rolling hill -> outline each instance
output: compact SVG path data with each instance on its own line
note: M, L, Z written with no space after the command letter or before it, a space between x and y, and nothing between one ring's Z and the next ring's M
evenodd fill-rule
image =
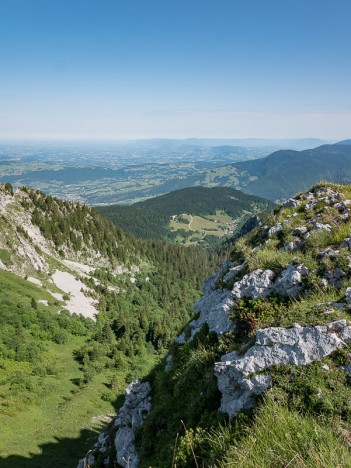
M98 208L99 212L111 220L115 225L136 236L148 239L166 239L172 241L185 243L190 241L206 245L220 242L236 233L249 217L259 212L273 208L274 204L261 198L247 194L229 187L216 187L212 188L198 187L192 187L176 191L127 206L114 205Z

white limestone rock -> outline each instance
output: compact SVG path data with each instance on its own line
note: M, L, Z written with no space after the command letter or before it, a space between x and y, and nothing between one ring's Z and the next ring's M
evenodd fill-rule
M229 312L234 304L231 291L226 289L218 289L206 294L201 297L194 306L195 313L199 313L200 315L198 319L192 321L189 325L191 329L190 335L188 339L191 340L198 331L202 328L203 324L207 323L210 331L218 334L222 334L233 329L233 325L229 317ZM176 338L176 342L180 344L185 344L187 340L184 332Z
M317 203L313 200L311 201L305 205L305 211L309 211L313 210L317 207Z
M277 224L268 229L268 237L271 237L277 233L283 230L283 225L281 223L277 223Z
M334 208L336 208L339 212L343 213L348 211L348 208L351 204L351 200L344 200L344 201L334 204Z
M324 276L327 280L329 285L336 287L341 287L342 285L342 279L346 277L346 273L340 268L338 267L333 270L324 274Z
M282 205L282 208L295 208L299 206L301 202L300 201L293 198L289 198L289 199L285 201Z
M215 374L218 380L218 387L222 394L220 411L228 414L231 419L242 410L253 408L255 404L255 398L263 393L270 385L270 376L262 373L276 365L306 365L321 359L347 344L351 343L351 327L347 326L346 320L339 320L322 326L308 327L302 327L298 325L290 329L277 327L258 330L256 334L256 343L242 356L231 353L222 357L222 362L215 363Z
M338 199L340 199L344 198L344 195L340 192L335 190L329 186L323 186L321 187L316 187L314 190L315 195L318 196L326 195L329 196L333 196Z
M276 281L272 287L270 292L283 296L288 297L296 297L300 295L303 289L303 277L308 276L308 269L302 264L296 266L290 263L283 271Z
M345 298L347 303L348 309L351 309L351 287L348 287L346 290L345 294Z
M203 293L206 294L210 293L216 289L217 285L221 278L225 275L228 270L229 269L235 265L233 262L227 261L211 276L206 279L202 285L201 289L202 289Z
M305 244L301 241L296 241L298 242L289 242L289 243L284 245L280 250L288 252L294 252L300 249L302 249Z
M295 228L292 233L295 236L302 237L307 233L308 229L307 227L303 225Z
M235 282L232 291L222 288L212 290L212 284L208 282L204 294L194 306L194 312L200 314L198 318L189 323L190 332L184 332L174 340L179 344L183 344L192 339L197 332L199 332L204 323L208 323L209 331L221 334L234 330L234 326L229 317L229 313L237 301L243 298L248 298L256 300L261 296L265 297L271 294L277 294L287 297L298 297L302 292L304 287L303 282L303 277L308 275L308 269L302 264L298 265L288 264L278 277L272 270L257 269L250 273L245 275L242 279Z
M264 297L274 293L284 296L296 297L301 294L303 287L303 277L308 275L308 269L302 264L296 266L290 263L282 272L274 282L275 274L272 270L264 270L258 269L246 275L239 281L235 283L232 292L233 296L237 301L245 297L250 298L255 300L262 296Z
M151 410L151 399L150 395L151 387L148 382L134 381L127 388L125 402L121 408L115 421L115 424L118 428L115 438L114 443L116 450L116 461L120 466L128 468L137 468L139 461L134 442L134 431L141 426L146 415Z
M227 272L223 278L223 282L227 284L228 283L243 269L246 264L246 262L236 266L231 267L228 272Z
M319 253L319 257L322 259L326 257L335 258L340 254L340 251L338 250L336 250L330 247L328 247L325 249L320 251Z
M135 441L134 432L132 428L128 426L124 426L119 428L116 434L115 440L116 456L116 460L119 465L123 467L130 468L137 468L139 464L139 459L135 447Z
M340 247L349 249L350 251L351 249L351 237L347 237L349 238L345 238L340 244Z
M335 191L330 187L318 187L313 190L315 196L316 196L318 201L322 201L329 205L332 205L336 203L341 200L344 196L339 192Z
M314 233L321 230L323 231L330 232L332 228L330 225L331 224L324 224L319 222L315 222L314 221L312 231L311 229L310 234Z
M304 193L296 197L297 199L306 200L314 200L315 198L314 194L311 192L307 192L305 193Z
M245 297L255 299L255 301L259 297L268 295L273 284L273 280L276 274L271 270L267 269L267 270L258 269L246 275L239 281L235 283L232 292L233 297L237 300Z

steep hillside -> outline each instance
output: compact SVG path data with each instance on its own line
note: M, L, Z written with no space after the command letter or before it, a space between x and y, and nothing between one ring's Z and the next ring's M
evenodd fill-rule
M96 430L106 423L114 415L119 393L132 379L143 377L161 357L178 332L191 316L191 304L199 295L198 288L205 275L218 261L218 256L193 247L187 249L158 242L138 241L126 235L89 207L48 197L38 191L23 188L16 191L8 184L0 186L0 315L1 319L0 342L0 424L3 429L0 444L0 464L5 467L74 466L75 461L91 442ZM62 439L65 449L59 444Z
M203 295L194 307L195 315L172 345L167 358L154 369L145 380L134 382L128 386L124 403L110 429L101 435L94 449L85 460L90 466L157 467L233 466L253 468L260 467L351 466L350 442L351 438L351 326L349 321L351 306L351 218L351 186L324 184L290 199L266 218L262 224L235 244L229 259L203 286ZM82 460L78 467L86 466Z
M205 246L211 245L221 242L237 233L248 218L259 212L272 209L274 204L266 200L226 187L207 188L203 187L193 187L176 191L129 206L112 205L98 208L99 212L107 217L117 226L139 237L150 239L163 239L175 242L186 243L190 241Z

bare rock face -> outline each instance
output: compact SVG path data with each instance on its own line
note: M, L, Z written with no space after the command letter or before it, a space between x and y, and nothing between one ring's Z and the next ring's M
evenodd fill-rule
M220 267L216 273L206 279L202 285L202 290L204 293L204 295L209 294L217 288L217 284L222 277L228 270L229 269L234 266L234 262L226 262Z
M233 325L229 317L229 312L234 304L232 293L229 289L223 288L216 289L218 283L222 278L224 283L231 281L240 270L244 267L245 263L241 265L237 265L232 262L226 262L217 272L206 280L202 285L203 295L194 305L194 312L200 316L189 324L190 332L189 336L184 332L176 338L176 342L180 344L184 344L193 338L196 333L199 332L204 323L208 323L209 331L221 334L228 332L233 329Z
M277 224L268 229L268 237L271 237L277 233L283 230L283 225L281 223L277 223Z
M239 265L233 266L230 268L228 272L224 275L223 279L223 283L227 284L228 283L242 270L246 263L245 261L244 263Z
M309 211L313 210L317 207L317 203L316 202L312 200L311 202L310 200L310 202L306 204L304 209L305 211Z
M141 426L146 415L151 410L151 399L150 395L151 387L148 382L143 382L137 381L131 383L126 390L126 397L124 405L121 408L115 421L115 426L119 427L116 434L114 442L116 450L116 460L119 465L123 467L134 468L138 468L138 456L135 448L134 437L134 431Z
M229 312L234 304L231 291L226 289L217 289L204 294L194 306L195 313L201 313L198 319L192 321L189 325L191 329L190 335L187 339L192 339L197 332L199 332L203 324L207 323L210 331L218 334L222 334L229 331L234 327L229 317ZM175 339L180 344L184 344L187 340L184 332Z
M349 237L350 238L346 238L341 242L340 247L347 248L349 250L351 250L351 238Z
M322 230L323 231L331 232L331 228L330 224L325 224L317 222L316 221L313 225L313 229L309 232L312 233Z
M268 295L273 284L273 279L275 275L273 271L268 269L268 270L257 269L250 273L246 275L239 281L235 283L232 292L233 297L237 300L245 297L249 298L256 299L260 296L264 296Z
M293 198L290 198L282 204L282 208L295 208L299 206L301 202Z
M282 296L297 297L302 291L303 287L302 283L303 277L308 275L308 270L303 264L296 266L289 264L285 270L280 275L271 289L271 292L278 294Z
M347 303L348 309L351 309L351 287L348 287L346 290L345 294L345 298Z
M255 398L263 393L270 385L270 376L262 373L276 365L307 365L322 358L351 343L351 327L347 325L346 320L341 320L321 326L303 327L297 325L293 328L287 329L278 327L258 330L256 334L256 343L243 356L239 356L234 352L222 357L222 362L215 363L215 374L218 380L218 387L222 394L220 411L226 413L232 418L242 410L253 408L255 404Z
M229 313L234 306L236 302L243 298L247 298L257 300L260 296L265 297L275 293L287 297L297 297L303 292L303 277L308 275L308 269L302 264L298 265L288 264L286 268L278 275L270 269L265 270L258 269L246 275L241 279L235 282L231 291L224 288L214 289L215 285L213 278L220 279L223 275L223 269L221 270L221 275L217 275L205 283L204 290L204 294L194 306L194 312L200 314L198 318L189 323L190 331L188 335L184 332L176 338L176 342L180 344L184 344L193 338L196 333L199 332L203 324L207 323L210 332L214 332L218 334L222 334L233 330L234 326L229 317ZM244 266L243 265L231 269L236 273Z
M351 200L344 200L344 201L337 203L334 206L338 211L342 213L347 211L351 204Z
M241 280L235 283L232 292L235 299L239 299L246 297L256 300L261 296L267 296L274 293L284 296L297 297L303 290L302 277L308 275L308 269L302 264L296 266L290 263L274 281L275 273L271 270L264 270L258 269L249 274L244 276Z
M308 230L306 226L302 225L304 226L300 226L294 229L292 233L295 236L302 237L306 234Z

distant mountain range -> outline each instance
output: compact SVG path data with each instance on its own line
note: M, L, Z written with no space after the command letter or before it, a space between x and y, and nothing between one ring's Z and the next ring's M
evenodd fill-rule
M120 203L129 204L168 193L172 191L195 186L212 187L227 186L274 201L281 200L322 180L351 183L351 140L346 140L333 144L325 144L312 149L305 149L309 144L317 143L319 140L294 140L290 146L288 140L280 140L280 148L289 148L275 151L279 141L257 140L221 140L191 139L186 140L148 140L142 148L143 142L133 142L136 146L134 150L121 149L113 151L108 146L101 152L83 147L78 151L47 148L41 152L30 151L28 156L26 150L0 149L0 182L9 182L15 186L27 186L43 190L46 193L67 199L97 205ZM273 146L258 147L264 142ZM296 151L302 147L304 151Z
M187 177L170 179L164 183L145 191L146 196L153 196L189 186L225 186L234 187L250 194L255 195L275 201L285 199L299 191L305 190L310 186L322 180L340 183L346 183L351 181L351 140L344 141L333 145L323 145L319 147L302 151L288 150L277 151L264 158L248 161L239 162L202 171Z

